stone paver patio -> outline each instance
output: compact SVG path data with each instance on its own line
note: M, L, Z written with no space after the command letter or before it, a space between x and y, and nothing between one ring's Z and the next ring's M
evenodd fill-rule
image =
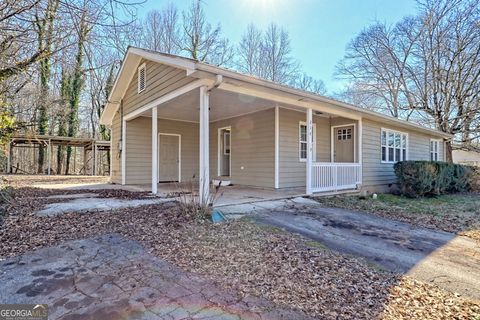
M57 246L42 249L0 262L0 282L2 286L0 297L1 303L46 303L49 307L49 319L308 319L304 314L280 308L265 300L251 297L242 298L235 293L220 289L210 282L198 276L184 272L176 267L146 252L140 244L115 234L89 239L70 241Z

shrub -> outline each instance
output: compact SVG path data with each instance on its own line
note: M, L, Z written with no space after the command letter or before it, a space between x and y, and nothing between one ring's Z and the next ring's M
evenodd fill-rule
M475 175L473 169L467 166L443 162L423 161L405 161L394 164L394 170L398 180L402 194L409 197L432 196L446 193L470 191L473 184L473 180Z

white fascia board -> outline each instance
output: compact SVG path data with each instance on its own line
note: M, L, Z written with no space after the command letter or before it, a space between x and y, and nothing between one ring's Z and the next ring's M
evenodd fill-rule
M344 116L353 119L368 118L377 121L387 122L394 125L419 131L448 139L452 138L453 135L429 128L410 122L392 117L333 99L293 88L262 79L217 67L203 63L197 63L197 69L216 74L220 74L226 77L262 87L262 92L267 92L268 89L297 96L296 103L291 104L307 108L308 107L315 109L314 102L327 103L344 109L350 115ZM333 114L338 114L338 112L332 111Z

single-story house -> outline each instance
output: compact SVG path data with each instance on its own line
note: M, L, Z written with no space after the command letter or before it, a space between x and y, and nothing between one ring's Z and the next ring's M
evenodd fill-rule
M456 163L466 165L476 166L480 167L480 152L473 150L469 150L463 149L460 147L456 148L455 145L452 152L452 159L454 163Z
M448 134L361 108L329 98L223 68L186 58L133 47L129 47L100 121L111 128L111 183L151 185L152 192L156 193L160 182L184 181L198 177L200 196L206 197L212 178L238 185L276 189L300 187L308 194L320 192L335 192L349 189L384 190L396 182L392 164L402 160L445 160L445 141L452 138Z

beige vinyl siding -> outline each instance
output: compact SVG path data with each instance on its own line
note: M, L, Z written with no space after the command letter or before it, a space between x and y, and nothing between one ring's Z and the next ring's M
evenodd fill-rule
M235 184L274 188L274 110L272 109L216 122L210 124L210 172L212 178L217 176L218 128L228 126L232 127L232 157L231 180ZM127 122L126 134L127 138L126 153L126 184L149 184L151 180L151 118L140 117ZM199 128L197 123L159 119L158 126L158 133L166 133L181 134L181 171L182 181L188 181L198 177L199 160ZM121 183L120 158L115 161L118 171L111 180L116 183ZM120 126L116 131L120 132Z
M111 133L111 182L121 184L121 153L118 147L121 140L121 117L119 112L117 112L114 117L112 122Z
M140 117L126 122L126 147L124 151L126 154L126 184L143 184L151 182L151 119L149 118Z
M306 186L306 163L299 160L299 122L306 122L306 113L304 113L288 109L280 108L279 113L279 188ZM313 121L316 125L316 161L323 162L330 162L330 118L317 116L313 115Z
M395 126L386 126L381 123L368 120L363 120L363 186L369 187L392 184L396 182L396 178L393 169L393 163L381 163L381 144L380 137L382 128L403 132L408 134L408 160L430 160L430 146L429 148L430 139L436 139L436 137L425 135L425 134L394 127ZM444 145L443 141L440 145L439 161L444 161Z
M211 177L216 177L218 172L218 128L231 126L231 177L232 183L237 184L272 188L276 185L274 183L275 171L274 167L275 161L275 116L274 109L270 109L215 122L210 124L210 173Z
M140 117L127 122L127 126L126 133L127 137L126 154L126 184L146 184L151 183L151 118L144 117ZM192 180L194 176L198 178L198 156L199 152L198 145L198 124L195 123L158 119L158 133L181 134L181 175L182 181L187 181Z
M137 79L138 75L136 71L126 92L123 100L124 106L124 113L125 115L151 102L156 99L189 83L195 80L195 78L187 77L185 70L175 68L150 61L142 60L139 65L146 64L146 86L145 90L138 94Z

